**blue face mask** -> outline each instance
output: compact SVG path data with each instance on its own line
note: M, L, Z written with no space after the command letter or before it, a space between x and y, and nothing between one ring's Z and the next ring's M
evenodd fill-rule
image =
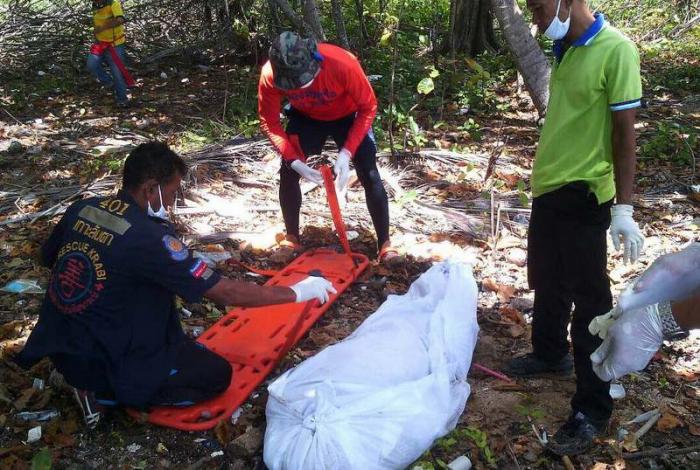
M563 22L559 19L559 15L561 4L561 0L559 0L558 4L557 11L552 21L544 33L544 35L553 40L560 40L564 38L568 32L570 27L571 13L571 8L569 9L569 13L566 20Z
M152 217L156 217L165 220L169 220L168 214L163 203L162 199L161 188L159 184L158 186L160 205L160 207L157 212L153 210L150 204L150 201L147 202L147 207L148 215Z

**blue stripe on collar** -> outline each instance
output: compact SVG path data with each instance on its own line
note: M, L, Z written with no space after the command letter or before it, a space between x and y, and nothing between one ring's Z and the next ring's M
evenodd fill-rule
M575 40L571 45L573 47L589 46L593 40L602 30L606 26L605 16L601 13L594 13L595 20L580 37ZM563 38L562 40L558 40L553 42L553 51L557 61L561 61L565 48L565 43Z
M592 41L600 32L604 27L606 22L603 13L596 13L594 23L578 38L571 45L576 47L589 45Z

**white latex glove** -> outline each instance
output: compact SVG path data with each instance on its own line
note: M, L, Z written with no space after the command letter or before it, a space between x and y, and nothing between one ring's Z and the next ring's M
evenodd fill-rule
M674 253L664 255L656 259L648 269L630 286L620 295L618 302L618 310L622 313L649 305L667 301L676 301L683 300L692 296L700 291L700 243L692 243L682 250Z
M625 264L636 261L642 252L644 242L644 238L637 224L633 218L633 206L624 204L618 204L612 206L611 210L612 220L611 219L610 233L615 250L619 252L621 241L624 247L623 259Z
M604 339L607 337L608 331L610 327L615 323L615 319L619 317L620 313L619 309L617 307L605 314L597 316L591 321L588 327L589 332L593 335L597 335Z
M682 250L674 253L664 255L656 259L652 264L638 279L628 286L620 296L616 307L608 313L595 317L590 323L588 328L590 333L605 338L609 329L617 318L634 310L663 302L684 300L700 292L700 243L692 243Z
M296 159L290 164L291 168L304 178L318 185L323 185L323 178L320 171L311 168L305 163L300 160Z
M322 277L310 276L290 287L296 294L296 303L317 299L321 305L328 301L331 293L333 294L337 293L331 282Z
M349 165L351 157L351 153L347 149L343 148L339 153L334 166L334 172L336 175L335 184L335 188L339 203L341 207L345 206L347 189L350 178L350 169Z
M657 305L650 305L643 309L629 311L617 319L608 330L608 334L600 347L591 354L592 368L601 380L608 381L619 378L631 372L643 370L663 343L662 324L659 315Z

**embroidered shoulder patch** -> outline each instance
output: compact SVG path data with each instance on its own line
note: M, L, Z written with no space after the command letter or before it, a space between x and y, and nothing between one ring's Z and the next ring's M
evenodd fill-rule
M192 276L196 278L202 278L209 269L207 265L203 260L199 259L195 263L190 269L189 271Z
M167 251L169 252L172 259L177 261L181 261L185 260L188 256L188 249L181 241L174 237L166 234L162 239L164 245Z

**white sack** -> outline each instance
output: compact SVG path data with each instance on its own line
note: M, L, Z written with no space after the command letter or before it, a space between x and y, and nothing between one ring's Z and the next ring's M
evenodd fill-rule
M434 441L452 430L464 408L471 389L466 380L478 334L476 315L477 288L469 266L457 263L445 262L434 266L413 283L406 295L392 296L347 339L322 351L284 374L269 386L264 454L265 463L271 470L352 469L403 469L418 458Z

